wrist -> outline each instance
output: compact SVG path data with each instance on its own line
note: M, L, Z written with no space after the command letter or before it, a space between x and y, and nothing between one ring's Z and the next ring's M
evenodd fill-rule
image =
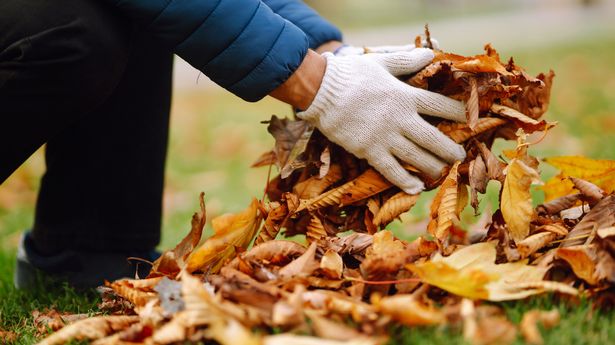
M333 53L337 50L343 47L344 45L341 41L337 41L333 40L335 41L329 41L323 44L316 49L316 52L320 54L327 52L331 52Z
M310 49L301 64L293 74L280 86L270 93L271 96L292 106L298 109L304 110L308 108L313 101L319 89L326 70L326 59Z

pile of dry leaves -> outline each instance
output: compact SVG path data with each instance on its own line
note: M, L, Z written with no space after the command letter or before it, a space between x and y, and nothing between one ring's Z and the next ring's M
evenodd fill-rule
M467 340L475 344L500 344L514 341L519 330L529 343L540 344L542 340L537 326L554 327L560 319L557 311L530 311L518 327L510 322L498 305L479 302L514 300L549 291L567 299L582 294L607 302L612 300L615 275L615 162L569 157L552 158L549 162L563 171L545 186L548 201L534 209L529 186L539 182L538 160L528 154L528 134L538 132L545 136L552 124L540 119L547 109L553 72L532 78L511 60L504 64L494 49L486 45L486 54L470 57L439 52L431 65L407 79L407 83L467 102L467 124L460 124L438 119L428 119L467 150L467 160L454 164L439 180L431 180L409 165L406 169L420 176L431 189L439 188L431 206L428 234L410 242L398 239L384 227L414 206L419 195L406 195L363 162L332 143L302 121L272 118L268 128L276 140L275 149L259 158L256 166L278 165L281 174L267 183L265 200L254 200L244 212L220 216L211 221L215 234L199 245L205 221L205 205L201 194L201 211L194 215L189 236L154 263L148 278L110 282L104 289L102 309L107 313L75 322L44 339L40 344L61 344L72 338L89 339L95 344L168 344L207 340L225 344L384 344L391 325L419 326L442 325L460 329ZM500 210L465 232L460 221L460 212L469 204L478 209L479 197L491 179L500 182ZM490 149L495 138L517 139L517 148L497 157ZM307 244L277 239L281 235L305 234Z

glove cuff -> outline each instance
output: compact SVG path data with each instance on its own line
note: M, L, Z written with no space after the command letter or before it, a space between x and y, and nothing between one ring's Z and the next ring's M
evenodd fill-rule
M338 57L328 52L321 55L326 58L327 64L321 85L311 105L304 111L296 113L300 119L313 123L318 120L319 117L330 109L335 106L339 97L349 85L351 77L352 66L349 58Z

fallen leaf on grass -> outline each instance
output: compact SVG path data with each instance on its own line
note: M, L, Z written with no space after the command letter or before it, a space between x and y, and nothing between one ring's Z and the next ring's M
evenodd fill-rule
M564 284L550 281L544 281L543 277L547 269L529 265L524 261L500 264L495 264L496 250L494 242L486 242L471 245L458 250L446 258L437 254L430 260L423 263L411 264L405 266L411 271L418 275L424 282L463 297L474 299L482 299L494 301L514 300L549 291L556 291L573 295L577 293L576 289Z
M47 334L49 330L56 331L62 328L66 325L89 317L91 315L85 314L77 314L61 313L54 309L47 309L42 311L36 310L32 311L33 322L36 328L39 335Z
M73 323L61 329L38 343L38 345L46 345L63 344L71 340L94 340L102 338L114 332L124 329L130 325L139 321L139 316L98 316L81 320Z
M383 340L376 340L368 338L363 338L343 340L328 340L316 337L288 334L276 335L268 336L263 339L263 345L373 345L382 344Z
M490 345L511 344L516 338L516 327L498 310L494 313L495 310L486 306L476 308L473 302L465 298L461 303L461 309L460 313L463 321L463 336L465 340L474 345Z
M550 311L532 310L525 313L520 324L520 330L526 342L533 345L542 345L544 342L542 337L538 328L538 324L540 324L546 329L552 328L558 325L560 321L560 315L558 309L554 309Z
M0 341L1 339L3 343L12 343L16 341L17 339L17 335L15 332L7 331L0 330Z

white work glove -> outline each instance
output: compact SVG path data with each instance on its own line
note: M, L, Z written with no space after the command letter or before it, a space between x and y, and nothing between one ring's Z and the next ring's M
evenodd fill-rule
M411 51L417 48L413 43L408 45L391 45L368 47L360 47L349 45L344 45L338 48L334 53L336 56L340 56L361 55L371 53L391 53L405 51ZM434 49L439 49L439 43L436 39L430 38ZM427 48L429 43L424 39L422 41L422 47Z
M465 108L462 103L441 95L410 86L398 80L395 76L413 73L428 65L435 55L430 49L418 48L411 51L385 54L370 54L340 57L329 53L323 54L327 61L327 67L319 90L308 110L297 113L298 117L317 127L327 138L358 157L365 159L388 180L410 194L416 194L425 188L421 179L408 173L395 157L412 165L433 178L439 177L446 164L465 159L465 150L422 118L418 113L436 116L456 121L465 121Z

